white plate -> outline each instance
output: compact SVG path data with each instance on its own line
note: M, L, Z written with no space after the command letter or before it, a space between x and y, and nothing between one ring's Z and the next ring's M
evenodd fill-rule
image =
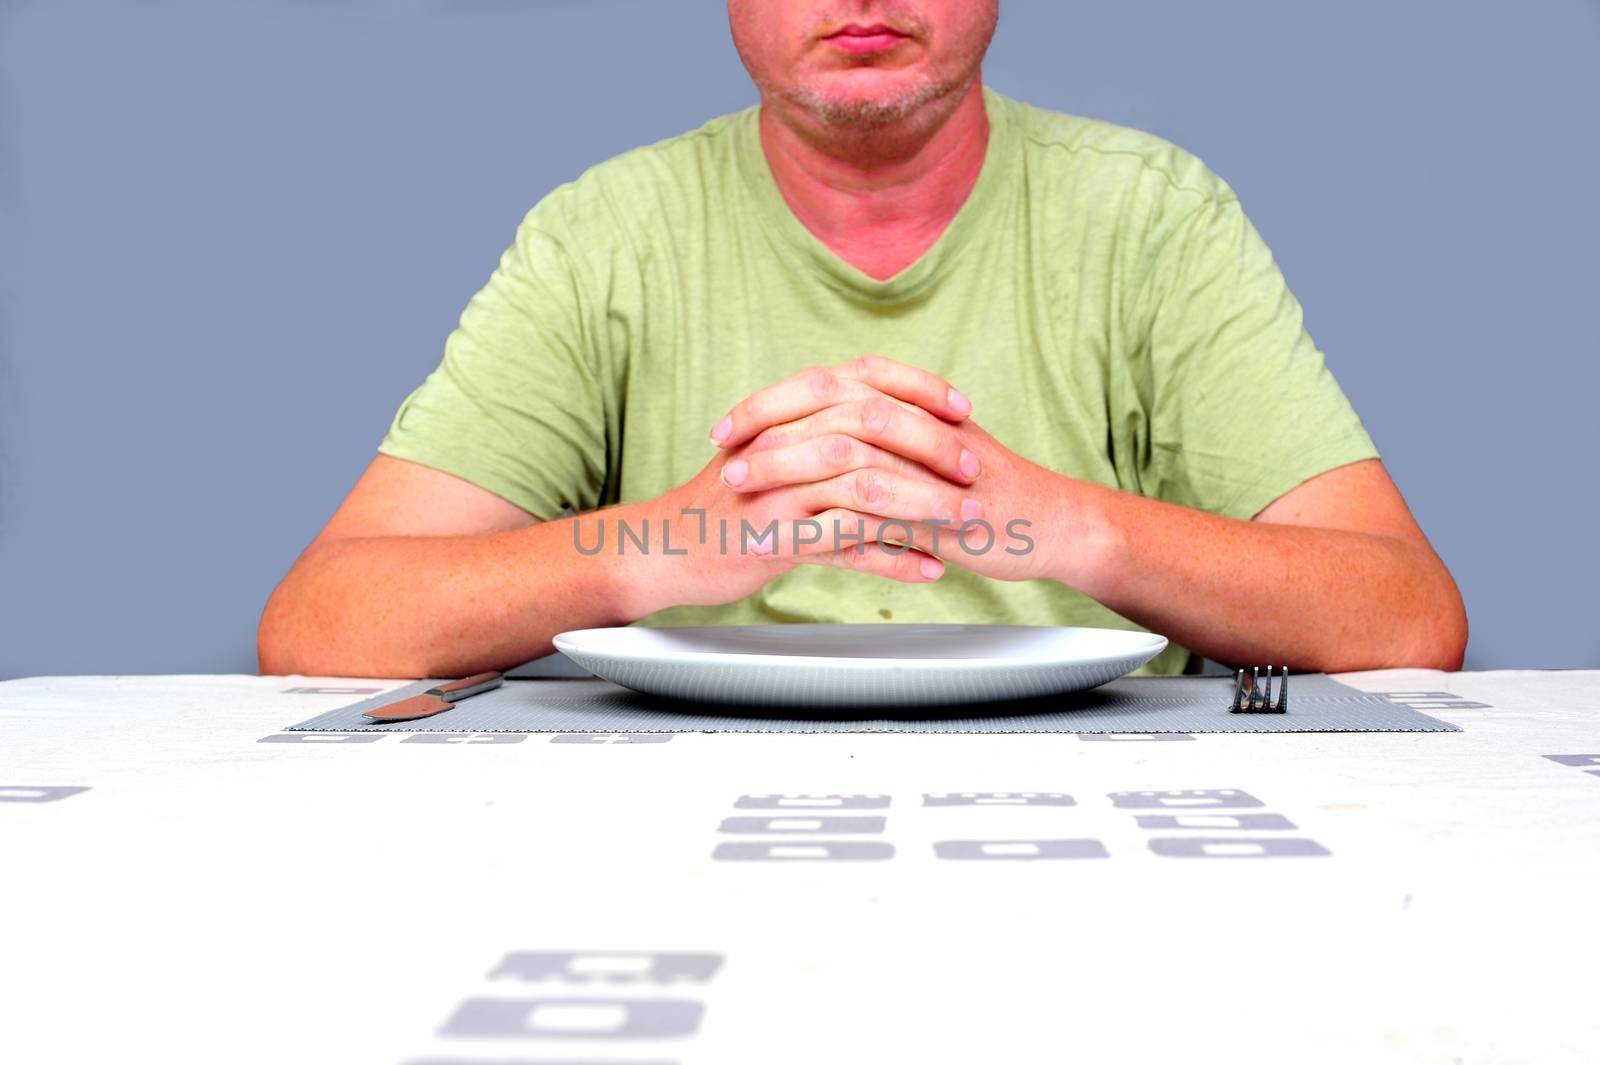
M1066 693L1092 688L1124 675L1158 655L1167 645L1167 638L1147 632L1091 628L942 624L787 624L779 625L663 628L626 627L573 630L555 636L555 646L580 666L601 677L642 692L704 702L760 706L910 706L981 702Z

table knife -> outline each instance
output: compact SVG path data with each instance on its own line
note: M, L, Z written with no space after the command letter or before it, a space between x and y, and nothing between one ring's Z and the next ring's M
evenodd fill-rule
M422 719L452 709L455 703L471 696L497 688L504 682L503 673L491 671L444 683L423 693L387 704L368 711L363 715L378 721L395 722Z

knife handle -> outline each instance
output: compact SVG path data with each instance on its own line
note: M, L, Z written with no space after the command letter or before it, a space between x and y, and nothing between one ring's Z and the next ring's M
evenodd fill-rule
M442 684L431 690L441 696L446 697L453 702L499 687L503 682L503 674L495 671L490 671Z

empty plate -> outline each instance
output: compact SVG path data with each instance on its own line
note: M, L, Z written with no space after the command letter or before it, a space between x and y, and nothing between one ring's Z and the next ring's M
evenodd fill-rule
M1067 693L1093 688L1131 672L1160 653L1169 641L1148 632L1095 628L944 624L782 624L753 626L599 628L568 631L554 637L555 646L576 663L600 677L641 692L701 702L755 706L832 707L859 706L909 706L985 702Z

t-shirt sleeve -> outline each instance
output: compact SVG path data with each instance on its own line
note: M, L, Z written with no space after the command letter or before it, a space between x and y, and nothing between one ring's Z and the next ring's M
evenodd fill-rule
M446 342L441 364L403 401L378 451L451 473L501 496L542 520L557 518L566 508L580 512L598 507L607 472L606 400L596 335L578 267L564 243L554 207L547 202L531 210L485 286L473 296Z
M1141 490L1148 495L1230 517L1250 519L1283 494L1325 471L1378 455L1376 447L1303 324L1302 310L1263 239L1245 214L1237 198L1230 195L1193 206L1161 240L1140 292L1144 319L1148 324L1148 445L1140 474Z

